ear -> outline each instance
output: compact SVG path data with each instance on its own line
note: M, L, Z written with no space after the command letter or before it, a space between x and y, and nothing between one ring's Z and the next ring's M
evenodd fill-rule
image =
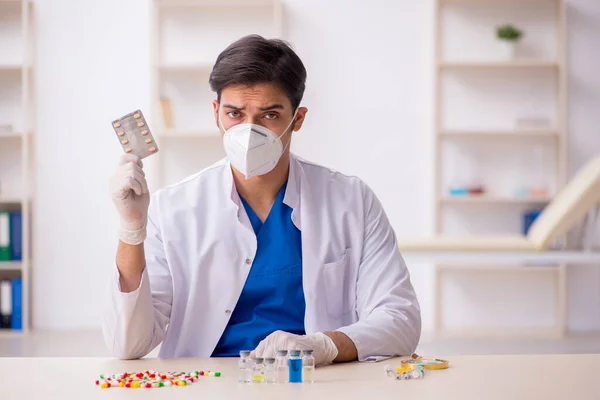
M215 98L212 103L213 105L213 109L215 121L215 123L217 126L219 130L220 133L221 129L219 125L219 103Z
M299 107L296 115L296 119L293 125L293 131L299 131L301 128L305 119L308 109L305 107Z

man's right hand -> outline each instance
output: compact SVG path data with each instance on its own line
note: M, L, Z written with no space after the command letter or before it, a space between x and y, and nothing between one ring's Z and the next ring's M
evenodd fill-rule
M134 155L127 154L120 157L119 165L110 180L110 190L113 201L120 215L120 220L119 239L123 242L132 245L142 244L146 238L146 230L150 197L142 162L140 158Z

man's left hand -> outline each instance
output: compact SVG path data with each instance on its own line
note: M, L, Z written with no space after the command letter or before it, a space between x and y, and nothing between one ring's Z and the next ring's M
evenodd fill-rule
M275 357L278 350L287 350L288 352L292 350L313 350L313 355L315 359L315 364L319 365L331 363L338 356L338 350L332 339L328 336L320 332L309 335L297 335L282 331L275 331L260 342L251 355L252 357L269 358Z

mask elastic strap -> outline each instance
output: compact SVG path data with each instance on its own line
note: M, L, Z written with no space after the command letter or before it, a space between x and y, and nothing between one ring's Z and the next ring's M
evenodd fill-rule
M287 133L289 129L295 122L295 117L296 119L298 109L295 110L293 117L291 121L288 125L284 131L284 132L279 138L281 141L281 137L285 136Z
M223 130L223 134L225 134L227 132L222 124L222 122L220 116L220 110L218 110L217 115L218 123L219 127ZM220 106L219 107L220 109Z

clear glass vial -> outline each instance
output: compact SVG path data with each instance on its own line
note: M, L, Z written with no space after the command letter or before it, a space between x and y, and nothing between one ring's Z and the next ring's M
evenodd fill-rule
M246 350L242 350L240 353L240 358L238 362L238 381L242 383L247 383L251 381L252 363L250 357L250 351Z
M278 350L276 357L277 379L277 383L287 383L289 378L288 357L288 350Z
M277 367L275 358L266 358L264 359L265 367L265 372L264 374L266 383L275 383L277 380Z
M315 360L313 354L313 350L302 350L302 378L303 382L310 383L314 383Z
M255 358L253 367L252 372L252 382L255 383L263 383L265 379L265 368L264 359L262 358Z

